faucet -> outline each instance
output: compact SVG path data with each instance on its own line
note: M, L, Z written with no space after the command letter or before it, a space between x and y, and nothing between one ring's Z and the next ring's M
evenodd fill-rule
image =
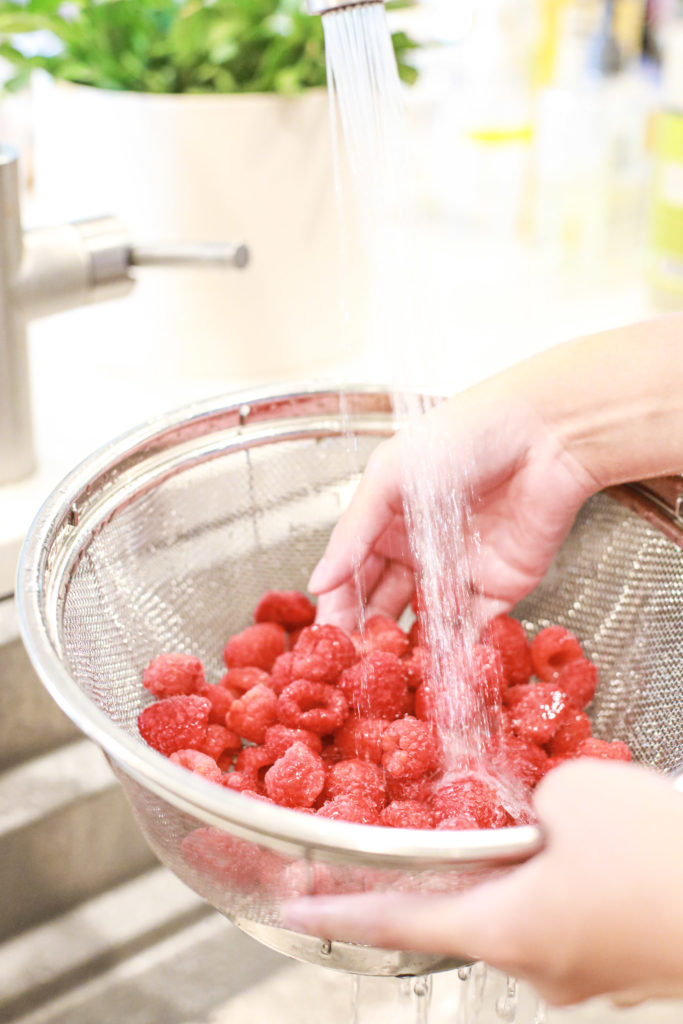
M108 216L23 232L19 194L18 153L11 147L0 145L0 485L18 481L30 475L35 467L26 335L28 320L127 294L135 284L129 269L149 265L216 265L242 269L247 265L249 256L246 245L221 243L188 243L133 246L123 225L116 217Z

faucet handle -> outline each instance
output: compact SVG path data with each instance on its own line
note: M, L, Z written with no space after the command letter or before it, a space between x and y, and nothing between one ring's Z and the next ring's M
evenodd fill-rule
M191 265L245 268L249 261L249 252L247 246L242 243L237 244L217 242L175 242L133 246L129 251L129 264L136 267L149 266L193 266Z

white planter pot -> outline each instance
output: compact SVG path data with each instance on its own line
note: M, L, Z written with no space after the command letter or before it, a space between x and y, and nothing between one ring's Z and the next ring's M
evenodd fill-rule
M44 220L71 219L113 212L123 220L135 240L221 240L247 242L252 257L247 271L204 269L146 269L138 272L138 285L131 297L109 307L108 315L120 323L119 359L159 359L166 368L203 377L268 378L334 369L354 354L350 334L357 338L362 317L359 311L353 331L342 323L338 216L335 198L327 94L320 89L292 98L263 95L157 95L107 91L42 81L35 92L35 207ZM346 275L343 286L353 289Z

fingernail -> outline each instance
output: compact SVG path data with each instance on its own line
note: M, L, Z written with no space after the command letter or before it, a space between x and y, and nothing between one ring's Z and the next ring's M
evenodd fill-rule
M308 582L308 590L312 593L316 593L323 589L329 572L329 561L323 556L314 569Z
M295 930L305 930L310 926L311 922L315 917L315 913L310 900L304 898L299 900L294 900L283 904L280 911L282 922L285 927Z

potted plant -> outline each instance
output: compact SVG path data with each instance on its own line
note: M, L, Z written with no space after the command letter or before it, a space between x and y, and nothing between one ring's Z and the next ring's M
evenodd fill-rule
M43 216L80 217L111 211L123 218L134 235L141 240L193 238L246 241L253 257L246 272L184 271L173 277L147 271L136 292L111 315L129 318L151 346L150 314L165 357L202 376L263 377L320 368L345 358L348 339L340 336L337 223L325 81L324 47L321 20L305 14L300 0L28 0L0 3L0 54L13 69L6 88L20 89L36 71L34 152L36 208ZM410 81L415 75L406 58L414 43L402 32L393 38L402 76Z

